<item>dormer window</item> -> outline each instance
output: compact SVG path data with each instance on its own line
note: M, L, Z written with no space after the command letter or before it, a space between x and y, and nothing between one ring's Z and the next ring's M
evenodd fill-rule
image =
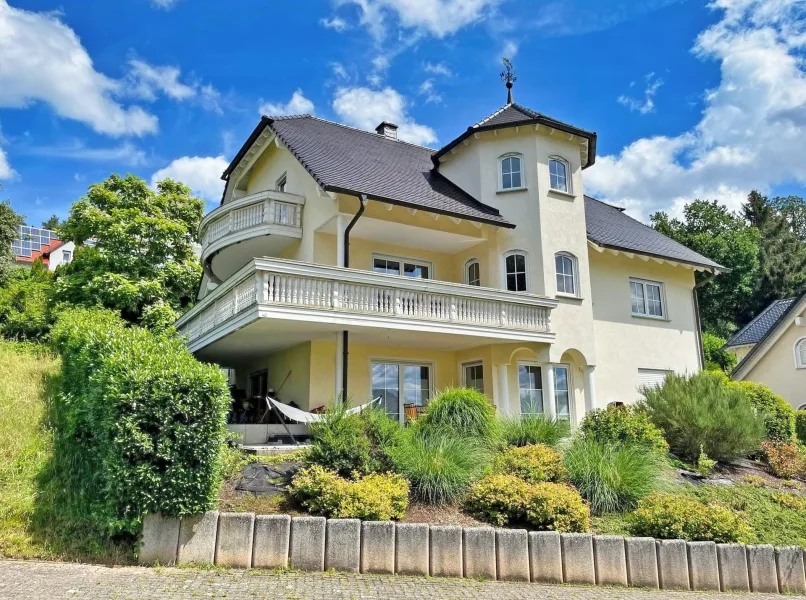
M570 193L568 178L568 174L569 170L567 161L560 157L554 156L549 158L550 185L551 189L567 193Z
M279 192L285 192L287 183L287 174L283 173L279 179L276 182L275 190Z
M525 188L522 167L522 156L519 154L507 154L499 158L499 190L510 190L521 189Z

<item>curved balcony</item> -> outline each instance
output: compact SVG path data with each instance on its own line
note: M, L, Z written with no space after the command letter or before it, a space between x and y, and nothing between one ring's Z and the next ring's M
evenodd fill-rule
M302 237L301 216L305 197L284 192L264 191L242 197L217 208L206 215L200 224L201 257L204 268L214 281L223 282L255 257L276 256L292 243Z

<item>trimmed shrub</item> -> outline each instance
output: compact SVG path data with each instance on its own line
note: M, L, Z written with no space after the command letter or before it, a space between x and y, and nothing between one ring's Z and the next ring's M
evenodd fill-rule
M795 412L786 401L764 385L748 381L732 382L732 384L742 390L748 398L751 404L763 417L767 433L766 437L770 440L787 442L795 439Z
M634 508L639 500L657 490L664 482L665 458L657 452L648 452L646 447L635 445L617 445L613 443L602 443L586 436L575 439L565 454L565 461L571 483L577 488L582 496L590 503L592 512L596 514L623 512Z
M806 410L796 410L795 413L795 418L796 434L797 438L801 443L806 444Z
M639 406L613 406L588 412L579 427L583 435L601 443L634 444L663 453L668 452L669 446L663 437L663 433L651 422L646 412Z
M61 377L62 395L54 405L55 469L68 479L63 500L73 512L110 533L136 533L144 514L158 512L171 516L196 514L214 507L220 479L221 449L225 436L224 421L230 402L226 379L217 367L200 363L187 351L181 339L156 334L138 327L127 327L114 312L97 309L70 309L60 315L52 331L52 339L62 358Z
M585 532L590 529L590 509L585 503L577 490L568 485L552 483L540 483L532 486L526 507L526 514L527 522L537 529L557 531L562 533Z
M432 399L429 403L425 414L416 421L416 428L422 430L445 430L450 434L474 438L479 442L494 446L500 443L500 431L499 424L495 417L495 410L493 406L484 394L472 388L446 388Z
M546 482L535 484L530 484L512 475L493 474L482 479L470 489L463 505L467 512L479 519L500 526L525 522L537 529L564 532L583 532L588 530L590 525L590 510L575 489L567 485Z
M761 446L762 451L773 473L778 477L786 479L790 479L803 473L806 471L806 465L801 450L796 443L791 442L787 443L780 442L764 441Z
M718 336L708 333L702 333L703 350L707 368L710 370L719 370L725 373L729 373L736 365L738 361L737 356L725 349L726 340Z
M463 503L464 509L469 513L480 520L499 526L515 523L526 522L526 501L533 486L512 475L494 474L486 477L479 481L471 487Z
M672 453L689 462L694 462L702 451L715 460L726 461L746 456L757 450L766 433L763 419L757 415L745 394L740 390L726 382L725 376L706 371L690 376L668 374L663 386L644 388L644 405L650 420L662 431Z
M563 456L558 452L545 444L537 444L520 447L508 448L496 459L496 469L502 473L516 476L529 483L552 482L558 482L567 480L568 474L563 463Z
M400 441L390 452L396 471L404 475L411 483L413 495L423 502L431 504L441 504L454 502L460 499L468 488L484 471L490 463L491 457L488 448L472 439L448 434L444 431L431 434L411 428L405 432Z
M381 521L403 518L408 505L409 483L398 474L372 474L352 480L347 480L319 466L313 466L300 471L294 476L288 493L297 502L314 514L334 518L353 518Z
M742 516L726 507L716 503L706 504L685 494L673 494L655 493L640 501L635 512L628 516L629 529L633 535L652 537L659 539L682 539L690 541L714 541L718 543L744 542L750 540L753 532Z
M354 414L347 414L345 406L340 405L326 409L322 420L310 424L311 445L307 459L309 463L319 465L344 477L349 477L354 473L365 474L389 470L392 466L390 454L392 447L397 444L403 429L398 422L393 420L382 409L373 408Z
M532 444L545 444L553 447L563 438L569 434L570 428L567 421L551 420L541 415L529 414L518 416L508 416L499 419L501 433L504 443L508 446L524 446Z

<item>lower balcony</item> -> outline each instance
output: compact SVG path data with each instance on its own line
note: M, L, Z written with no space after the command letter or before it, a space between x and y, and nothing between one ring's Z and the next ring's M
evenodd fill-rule
M200 226L201 246L201 259L206 271L213 280L225 281L255 256L272 256L281 252L292 243L302 237L302 208L305 198L288 192L264 191L239 198L217 208L204 217Z
M359 270L270 258L256 258L208 295L177 322L178 329L186 338L189 349L202 358L226 365L229 359L288 346L301 341L327 337L341 330L356 332L355 339L367 343L426 344L455 349L506 341L551 342L554 338L550 322L551 310L558 304L554 300L535 295L431 280L414 279Z

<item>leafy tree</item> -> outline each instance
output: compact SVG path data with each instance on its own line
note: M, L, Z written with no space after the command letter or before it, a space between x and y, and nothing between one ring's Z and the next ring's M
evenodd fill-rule
M777 208L775 203L753 190L742 208L742 213L749 224L759 230L761 237L759 248L759 276L754 294L749 303L754 314L762 310L773 300L795 296L806 282L806 244L793 227L785 215ZM786 205L791 208L795 206L795 202L790 202Z
M132 322L139 322L149 307L160 305L159 313L164 315L164 304L176 311L183 311L192 304L201 275L201 268L194 252L193 245L204 208L203 201L192 196L189 187L169 179L159 182L155 192L141 179L131 174L124 177L113 175L103 182L90 186L86 196L74 203L61 231L65 240L76 242L77 248L73 261L61 269L56 284L56 299L74 304L101 306L118 310L124 318ZM80 245L91 237L95 242L93 246Z
M683 220L669 217L668 213L658 212L651 216L651 222L655 229L729 269L698 290L700 309L704 329L726 338L736 329L737 325L745 323L754 315L747 301L756 290L759 268L759 254L760 234L758 229L747 224L744 219L716 201L695 200L685 206ZM711 274L698 272L696 280L701 281Z
M706 332L702 336L703 351L705 357L706 367L710 370L719 370L729 374L736 365L738 361L736 355L726 350L725 347L726 340L722 338Z
M37 258L30 268L18 267L12 269L5 286L0 288L0 332L4 338L18 340L40 340L48 334L53 323L52 298L53 275L43 263L41 258Z
M57 230L62 224L62 222L56 214L54 214L41 224L42 228L52 230Z
M0 202L0 285L4 284L7 280L13 266L14 256L11 245L14 239L17 238L17 227L23 224L23 218L13 210L8 200Z
M777 212L786 219L794 233L802 240L806 243L806 202L802 197L796 196L789 196L787 197L775 197L770 202Z

